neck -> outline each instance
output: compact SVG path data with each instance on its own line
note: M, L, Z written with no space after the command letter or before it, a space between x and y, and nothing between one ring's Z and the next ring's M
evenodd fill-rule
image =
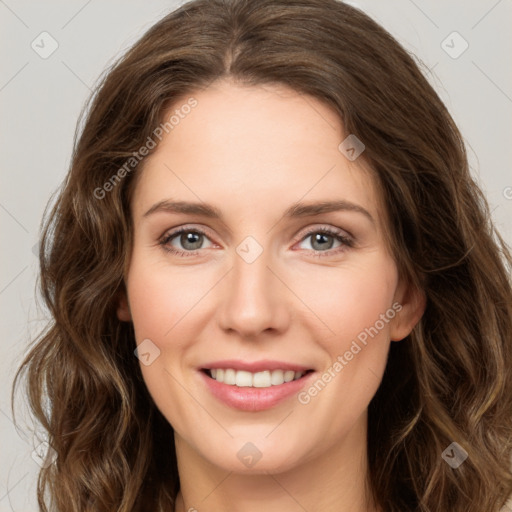
M181 488L177 497L175 512L217 512L221 510L227 512L258 512L264 508L266 512L321 510L325 512L379 512L379 508L371 501L368 480L366 433L367 417L363 415L348 434L335 446L313 457L309 457L300 464L284 472L275 471L256 474L243 474L225 470L212 464L200 455L179 435L175 433L176 449Z

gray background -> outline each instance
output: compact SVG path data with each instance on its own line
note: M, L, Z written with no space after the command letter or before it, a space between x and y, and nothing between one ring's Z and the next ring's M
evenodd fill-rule
M73 136L78 115L95 82L104 68L140 37L159 18L183 2L156 0L149 1L86 0L31 2L24 0L0 0L0 109L1 178L0 199L1 264L0 271L1 341L0 356L0 512L36 510L35 488L38 465L30 454L39 441L26 432L31 423L21 402L18 410L20 432L13 427L9 398L12 377L31 337L42 325L46 313L36 308L35 293L37 262L33 248L37 241L39 225L45 204L65 176L70 160ZM512 9L512 0L447 1L393 0L387 1L361 0L351 3L360 7L385 27L424 63L426 74L448 107L464 136L473 172L487 195L496 225L508 242L512 243L512 67L510 58ZM40 33L47 31L58 44L57 50L45 60L30 46L34 40L40 52L51 48L51 40ZM464 40L470 45L465 52L453 59L464 47ZM462 37L450 36L456 30Z

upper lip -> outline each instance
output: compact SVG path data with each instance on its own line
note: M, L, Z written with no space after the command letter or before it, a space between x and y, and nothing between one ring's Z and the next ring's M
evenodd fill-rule
M220 360L206 363L199 368L204 369L230 369L247 371L253 373L254 373L266 370L292 370L297 372L302 371L312 370L311 367L293 363L273 360L264 360L249 362L250 361L234 360Z

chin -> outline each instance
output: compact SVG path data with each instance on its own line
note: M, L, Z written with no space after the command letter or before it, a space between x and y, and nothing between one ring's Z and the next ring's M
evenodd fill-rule
M277 474L285 472L295 467L300 464L300 458L294 450L288 451L283 449L283 447L275 446L267 442L266 446L262 446L263 443L257 441L253 443L249 441L236 442L236 447L227 447L219 446L221 453L209 454L203 454L209 459L212 464L225 470L240 474L248 474L252 475L267 474ZM225 457L228 452L234 453L235 457Z

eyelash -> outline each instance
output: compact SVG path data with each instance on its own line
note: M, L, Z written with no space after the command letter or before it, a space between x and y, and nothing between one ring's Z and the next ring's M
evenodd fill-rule
M340 232L328 227L312 229L304 234L297 242L301 242L313 234L317 234L318 233L332 236L338 241L342 243L340 247L323 251L319 251L311 250L314 257L332 256L354 246L354 240L349 236L344 235ZM193 251L187 251L171 248L167 245L170 241L183 233L194 233L202 235L208 238L208 236L203 230L196 228L183 227L163 236L159 241L159 243L166 252L180 256L188 257L189 256L195 256L202 249L198 249Z

